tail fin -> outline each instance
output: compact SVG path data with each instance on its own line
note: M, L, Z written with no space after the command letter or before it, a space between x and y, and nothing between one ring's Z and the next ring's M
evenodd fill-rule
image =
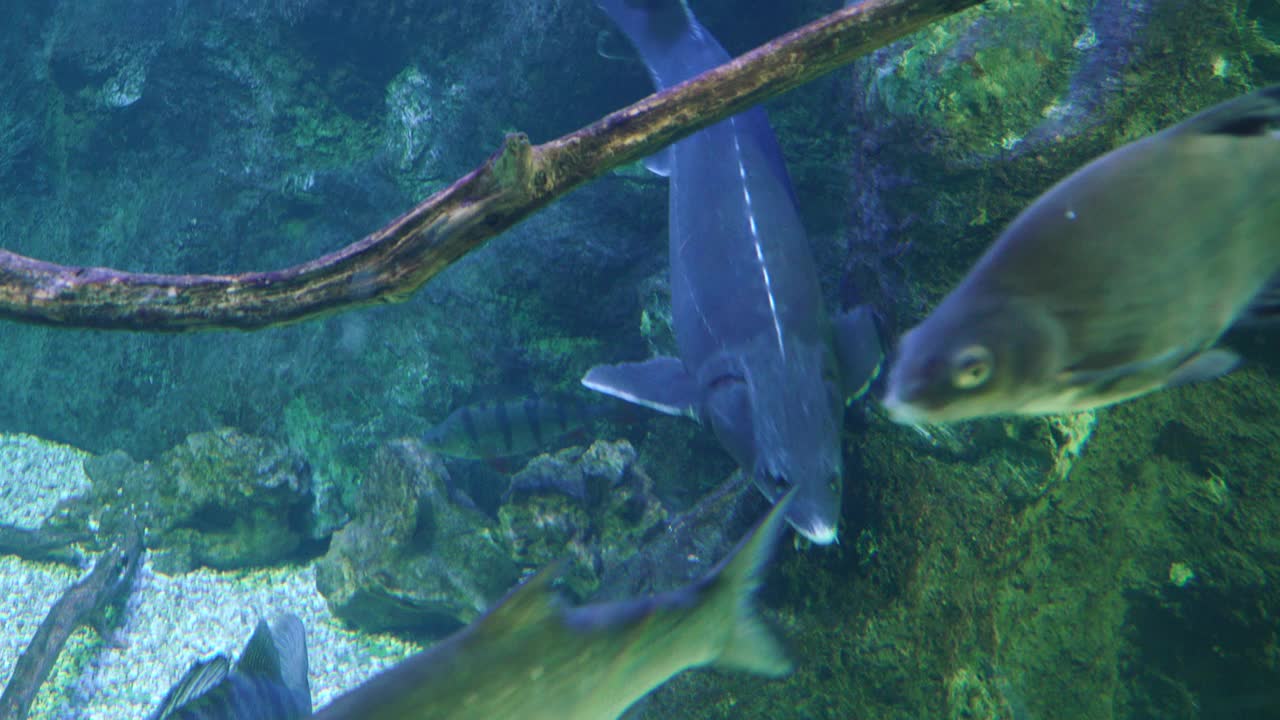
M779 640L755 611L753 599L763 580L763 576L780 534L786 526L786 512L795 495L794 490L778 501L770 512L757 526L711 574L717 587L714 591L729 593L733 604L731 636L714 663L717 667L730 668L776 677L788 674L793 666Z
M295 614L285 613L274 618L271 624L271 633L278 656L280 680L290 692L298 705L310 712L312 706L309 682L309 663L304 624Z
M685 0L596 0L596 4L607 14L638 50L659 90L679 83L727 61L729 56L714 38L704 30L693 16Z

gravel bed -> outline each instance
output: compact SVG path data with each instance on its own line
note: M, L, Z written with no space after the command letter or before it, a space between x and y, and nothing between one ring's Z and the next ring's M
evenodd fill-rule
M0 523L32 529L38 528L53 511L59 502L88 492L89 482L83 470L83 460L89 457L89 453L67 446L41 440L31 435L0 435Z
M259 618L282 612L296 613L306 625L313 705L317 708L381 670L421 648L388 636L369 636L348 631L333 617L315 587L313 565L230 573L205 570L174 576L155 573L147 561L142 567L122 626L105 642L89 629L78 630L69 641L30 715L34 720L133 720L146 717L195 659L221 652L237 658ZM0 521L36 528L61 500L86 491L88 484L81 466L86 453L26 436L0 436ZM7 682L17 658L60 593L83 573L62 566L32 563L0 555L0 686Z

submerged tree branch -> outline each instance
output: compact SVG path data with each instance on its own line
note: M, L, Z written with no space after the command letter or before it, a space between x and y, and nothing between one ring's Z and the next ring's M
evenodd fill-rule
M0 250L0 317L48 325L152 331L182 331L208 329L254 329L300 321L370 304L403 301L446 266L576 187L616 167L648 155L685 136L810 81L937 20L985 0L864 0L776 39L727 64L614 113L581 130L536 147L523 135L508 135L502 148L480 167L370 235L329 255L281 270L223 275L167 275L124 272L108 268L63 266Z
M69 637L78 627L91 621L113 603L120 601L131 593L143 547L141 532L131 518L125 524L114 545L99 557L92 571L65 591L52 607L27 647L19 657L9 681L0 696L0 720L24 720L39 690L49 675Z

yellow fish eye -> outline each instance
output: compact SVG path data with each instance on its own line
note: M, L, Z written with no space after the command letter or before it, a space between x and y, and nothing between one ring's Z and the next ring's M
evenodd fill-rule
M991 353L986 347L979 345L970 345L957 352L951 359L951 381L953 386L959 389L966 390L981 386L990 378L993 368L993 358Z

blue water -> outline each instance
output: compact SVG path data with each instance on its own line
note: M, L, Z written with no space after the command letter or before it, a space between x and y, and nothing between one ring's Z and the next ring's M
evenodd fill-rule
M845 419L845 500L839 546L798 548L785 540L759 599L797 664L791 677L773 681L731 672L681 674L641 707L641 718L1280 718L1280 484L1280 405L1274 327L1230 336L1247 363L1225 379L1135 400L1088 418L977 421L925 433L890 423L873 400L850 408ZM260 271L306 261L359 239L483 162L511 130L542 143L648 94L651 82L628 45L588 0L344 3L311 0L203 5L143 0L86 0L74 3L13 2L0 35L0 247L51 262L169 273ZM580 391L577 380L594 364L674 352L666 310L666 182L635 164L599 178L466 256L404 302L266 330L169 335L0 323L0 434L26 433L100 456L86 467L95 491L57 520L65 524L98 522L130 503L146 508L157 571L177 576L204 565L246 572L318 563L337 546L335 531L399 505L379 494L406 470L389 444L419 435L462 404ZM768 103L831 308L873 303L891 336L918 323L1022 207L1089 158L1280 78L1275 4L1257 0L1034 0L963 15ZM643 414L568 439L626 441L635 457L583 500L507 493L511 474L594 473L613 460L574 455L482 461L419 459L435 480L408 483L422 507L385 522L403 536L406 555L472 573L436 613L334 609L355 625L426 643L467 621L526 573L555 556L585 557L566 586L576 602L611 595L609 572L640 556L662 590L704 573L767 506L741 488L721 523L668 543L664 524L719 488L735 469L709 432L686 419ZM702 23L735 55L839 7L838 2L689 0ZM489 533L497 550L491 558L439 528ZM0 502L14 502L33 470L0 476ZM171 675L197 657L174 652Z

